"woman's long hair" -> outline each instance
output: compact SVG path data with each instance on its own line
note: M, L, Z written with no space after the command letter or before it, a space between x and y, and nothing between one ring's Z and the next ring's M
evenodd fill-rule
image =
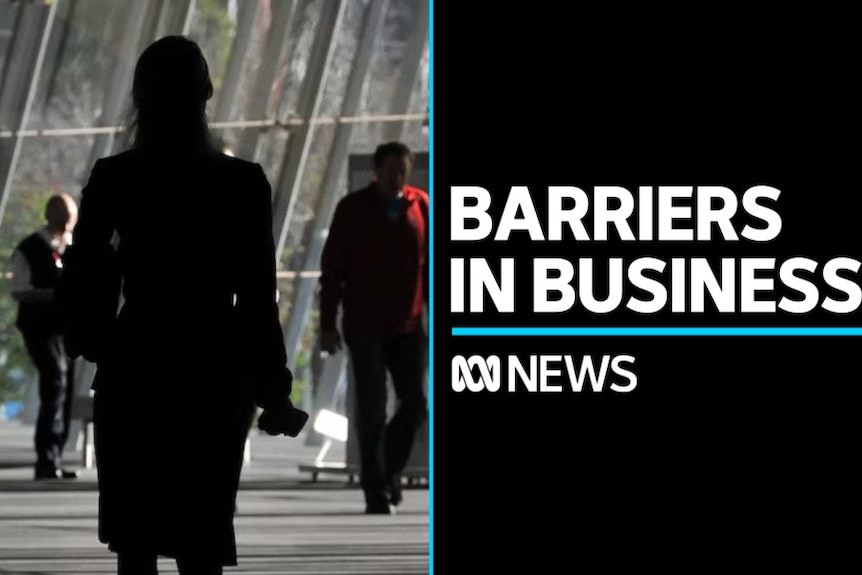
M191 151L207 151L213 148L205 111L206 101L213 95L213 87L209 75L208 65L199 47L194 41L182 36L167 36L156 41L144 50L136 65L133 86L133 118L131 124L131 146L136 149L179 149Z

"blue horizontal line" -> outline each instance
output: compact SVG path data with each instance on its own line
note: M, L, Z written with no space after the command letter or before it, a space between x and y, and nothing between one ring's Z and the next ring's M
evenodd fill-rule
M862 327L452 327L452 336L862 336Z

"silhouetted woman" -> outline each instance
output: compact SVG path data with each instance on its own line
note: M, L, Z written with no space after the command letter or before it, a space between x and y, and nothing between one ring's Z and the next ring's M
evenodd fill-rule
M97 161L82 194L80 218L66 261L63 295L70 350L99 364L95 382L95 433L100 496L99 538L118 554L120 574L156 573L156 555L176 558L181 573L221 573L222 565L236 565L233 515L244 441L255 404L264 408L260 427L271 434L288 433L294 412L287 397L291 387L275 302L275 265L271 226L270 187L259 165L219 154L210 143L204 104L213 95L206 62L197 44L183 37L166 37L148 47L138 61L133 82L134 142L129 151ZM120 290L123 304L116 314Z

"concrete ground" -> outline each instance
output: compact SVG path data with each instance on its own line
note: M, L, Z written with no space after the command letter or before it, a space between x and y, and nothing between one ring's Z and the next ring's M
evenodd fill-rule
M423 487L405 489L405 500L394 516L365 516L361 491L340 475L322 475L313 483L309 474L299 472L298 465L312 462L318 448L305 446L302 440L253 435L250 465L244 470L235 522L240 566L226 569L226 573L261 574L411 574L428 572L428 490ZM38 482L32 481L32 427L12 422L0 422L0 574L114 573L116 569L115 557L97 539L97 490L95 470L83 470L77 481ZM172 561L160 560L160 573L177 573ZM80 466L80 451L68 453L69 466ZM326 459L338 461L344 455L334 448Z

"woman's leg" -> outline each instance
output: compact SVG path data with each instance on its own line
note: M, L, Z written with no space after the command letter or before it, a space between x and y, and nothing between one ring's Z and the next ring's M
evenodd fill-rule
M222 575L223 571L221 565L210 562L205 562L197 559L179 558L177 560L177 564L180 575Z
M157 562L157 558L156 554L138 553L139 552L126 553L118 553L118 575L158 575Z

